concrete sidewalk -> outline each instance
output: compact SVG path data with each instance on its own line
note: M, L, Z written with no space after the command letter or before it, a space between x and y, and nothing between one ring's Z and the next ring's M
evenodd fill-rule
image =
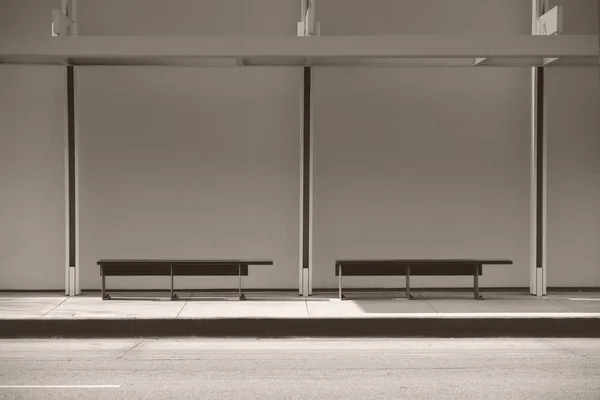
M321 294L305 299L292 293L247 293L248 300L240 301L221 294L179 292L180 300L172 301L167 299L168 293L113 293L114 299L103 302L98 294L85 294L75 297L68 297L54 293L0 293L0 337L134 337L157 336L240 336L255 337L309 336L468 337L511 336L520 337L600 337L600 293L554 293L540 299L523 292L513 293L483 292L485 301L474 300L471 293L413 291L416 300L392 299L389 294L349 293L350 300L335 300L335 294Z

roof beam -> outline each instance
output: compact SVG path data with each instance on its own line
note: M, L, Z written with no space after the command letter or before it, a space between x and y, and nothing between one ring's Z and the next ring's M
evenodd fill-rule
M473 36L364 36L262 37L95 37L88 36L62 37L0 36L0 64L9 62L59 64L67 61L72 65L177 65L183 62L187 65L194 65L194 59L200 62L207 59L245 59L247 65L281 65L304 66L307 59L311 59L314 65L369 65L369 59L471 59L470 66L474 59L522 59L567 58L573 60L572 65L577 65L578 59L598 58L598 35L561 35L545 36L523 35Z

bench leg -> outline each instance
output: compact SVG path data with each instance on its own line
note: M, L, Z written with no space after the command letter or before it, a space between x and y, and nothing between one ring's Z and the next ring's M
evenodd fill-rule
M479 290L479 274L478 276L479 265L475 265L474 270L474 298L477 300L483 300L483 296L480 295Z
M407 267L406 272L406 297L409 301L412 297L410 293L410 267Z
M171 281L171 285L170 289L171 300L175 300L178 299L178 295L174 293L174 281L173 266L171 266L171 278L170 276Z
M103 269L103 267L101 267L101 284L102 298L103 300L107 300L110 299L110 295L106 293L105 286L105 275Z
M247 298L245 296L242 292L242 277L241 270L242 266L240 264L239 267L239 279L238 292L238 296L239 300L243 300Z
M345 297L342 292L342 267L343 266L339 265L339 276L338 280L339 294L339 299L341 300L345 299Z

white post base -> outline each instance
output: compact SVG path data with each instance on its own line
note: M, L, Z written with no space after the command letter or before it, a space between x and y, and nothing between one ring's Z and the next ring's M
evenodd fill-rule
M536 281L536 296L539 297L543 297L544 293L544 287L543 272L543 268L537 268Z
M69 267L69 290L68 295L70 296L74 296L77 294L76 285L76 279L75 268L73 267Z
M304 297L308 297L310 293L309 284L309 270L305 268L303 268L302 273L302 293Z

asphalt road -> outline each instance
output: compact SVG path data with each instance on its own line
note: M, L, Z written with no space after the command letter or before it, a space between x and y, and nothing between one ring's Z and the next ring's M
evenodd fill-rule
M303 339L281 340L223 339L211 340L181 339L141 340L0 340L0 399L266 399L345 399L531 399L581 399L600 400L600 339L391 339L335 340Z

